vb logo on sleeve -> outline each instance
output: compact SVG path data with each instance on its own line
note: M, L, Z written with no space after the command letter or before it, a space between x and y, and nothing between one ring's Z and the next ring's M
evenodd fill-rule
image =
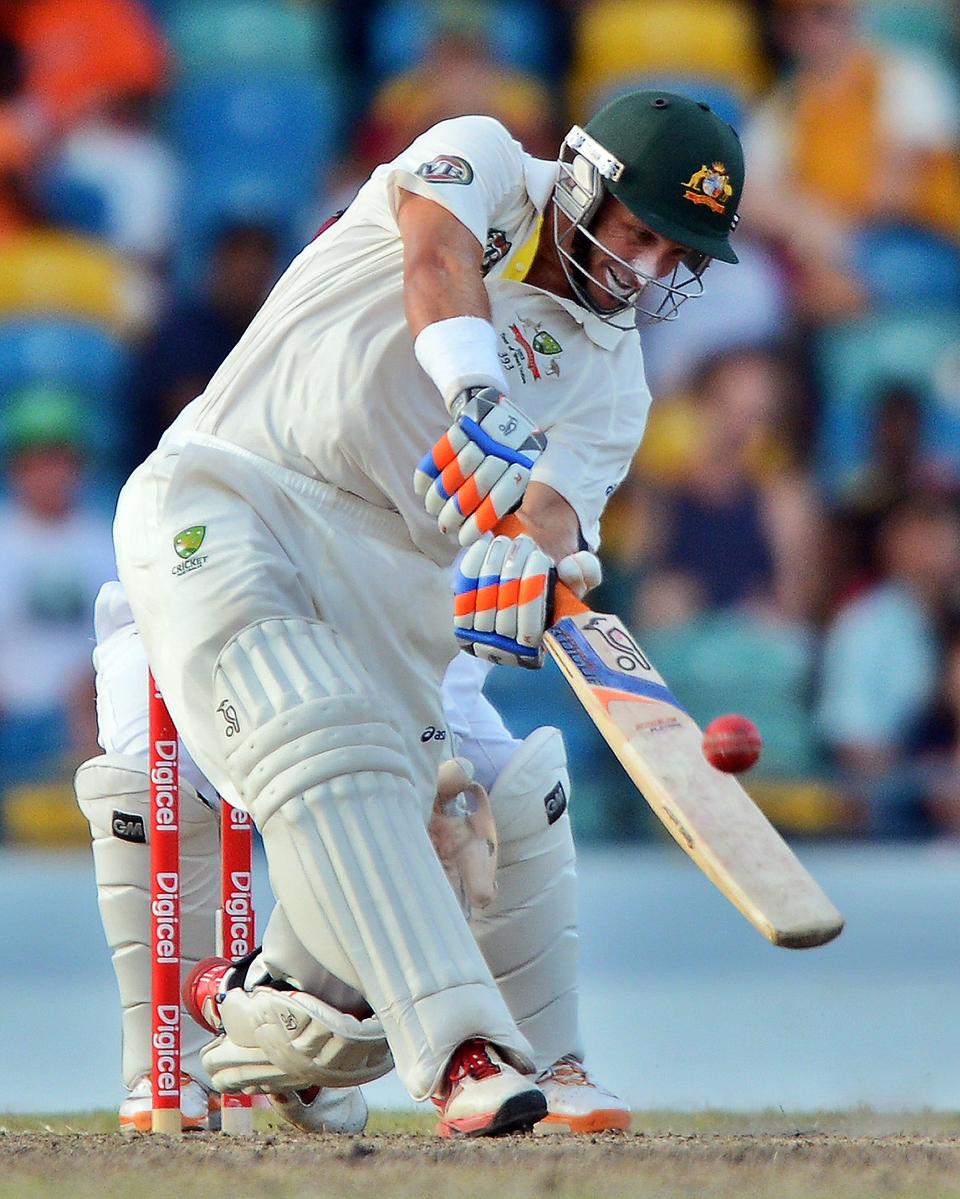
M422 164L416 170L416 175L429 182L467 185L471 183L474 177L474 172L469 162L459 156L449 155L439 155L430 161Z

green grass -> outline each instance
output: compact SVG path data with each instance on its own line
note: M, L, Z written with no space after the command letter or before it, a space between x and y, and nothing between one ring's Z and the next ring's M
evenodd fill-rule
M867 1107L838 1111L787 1112L781 1109L767 1109L755 1112L734 1112L710 1109L694 1112L663 1110L638 1111L633 1113L633 1132L651 1136L684 1135L783 1135L812 1134L854 1137L906 1135L936 1137L960 1137L960 1113L927 1110L887 1113L879 1113ZM85 1112L33 1114L0 1113L0 1133L46 1132L51 1133L111 1133L117 1130L115 1110ZM367 1135L432 1134L437 1119L428 1108L421 1111L371 1111ZM285 1122L271 1112L260 1110L254 1115L258 1132L289 1128Z

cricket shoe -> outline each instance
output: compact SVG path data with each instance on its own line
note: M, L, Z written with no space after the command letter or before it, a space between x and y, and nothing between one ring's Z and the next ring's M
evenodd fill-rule
M491 1136L527 1131L547 1114L547 1101L539 1087L503 1060L490 1043L474 1038L461 1044L450 1059L441 1089L432 1097L442 1116L436 1130L441 1137L470 1136Z
M219 1095L206 1089L188 1073L181 1073L180 1085L181 1126L183 1131L216 1131L220 1129L221 1113L221 1103ZM152 1130L153 1105L151 1079L147 1074L139 1079L121 1104L119 1110L119 1129L123 1134L147 1133Z
M359 1087L338 1088L334 1089L316 1086L298 1091L268 1094L270 1106L292 1125L306 1132L320 1133L361 1134L365 1129L368 1113L367 1104Z
M592 1079L580 1062L571 1055L567 1055L539 1075L536 1080L547 1101L548 1113L534 1130L539 1134L556 1133L589 1134L607 1131L626 1131L631 1125L630 1109L622 1100Z

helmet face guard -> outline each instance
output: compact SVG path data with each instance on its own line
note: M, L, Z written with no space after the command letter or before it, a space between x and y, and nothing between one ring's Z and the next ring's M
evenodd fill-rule
M624 166L579 126L574 126L565 139L561 152L559 174L554 193L553 232L555 246L568 282L580 302L601 318L619 328L631 329L641 317L648 323L677 319L681 305L688 299L701 297L704 291L702 276L710 261L709 256L692 250L666 279L659 279L643 272L611 250L591 232L589 227L608 192L604 186L604 178L619 179ZM638 285L632 289L615 288L591 272L585 261L587 243L594 245L623 269L623 281L638 280ZM613 307L602 306L590 295L587 284L591 282L614 301ZM560 231L560 211L572 222L565 231Z
M554 195L554 243L568 283L580 302L603 319L627 329L639 315L650 321L673 320L684 301L703 295L703 272L714 257L734 264L738 258L728 239L738 222L737 208L743 184L743 157L737 133L702 102L669 92L641 91L623 94L592 117L585 128L574 126L563 141ZM654 279L610 250L590 229L607 194L615 198L652 232L688 249L688 253L667 279ZM588 266L592 246L608 258L596 275ZM595 297L610 296L611 304Z

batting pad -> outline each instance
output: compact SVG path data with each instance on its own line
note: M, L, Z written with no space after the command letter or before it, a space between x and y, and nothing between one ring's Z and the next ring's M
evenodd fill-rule
M145 762L141 758L113 753L102 755L83 763L75 774L75 788L79 806L90 823L100 912L118 983L122 1012L122 1071L124 1083L128 1088L151 1069L151 988L150 794ZM184 977L200 959L215 953L215 913L219 900L219 835L217 814L202 801L192 786L181 778L180 788L181 842L181 972ZM198 1052L210 1039L210 1034L185 1016L182 1022L182 1069L205 1083L207 1079Z
M231 706L239 730L223 733L226 765L263 837L274 891L298 940L321 965L364 996L382 1022L400 1076L414 1099L425 1099L436 1090L449 1057L461 1042L477 1036L497 1044L519 1069L532 1070L529 1047L517 1029L465 921L427 835L402 740L377 709L376 689L344 640L322 622L277 617L245 628L225 646L214 669L214 701Z
M578 959L575 852L567 806L570 786L562 737L558 729L546 727L536 730L521 745L497 779L489 795L499 835L498 891L491 905L474 913L470 925L517 1025L532 1046L538 1072L570 1053L582 1059L583 1049L579 1026L577 981Z

